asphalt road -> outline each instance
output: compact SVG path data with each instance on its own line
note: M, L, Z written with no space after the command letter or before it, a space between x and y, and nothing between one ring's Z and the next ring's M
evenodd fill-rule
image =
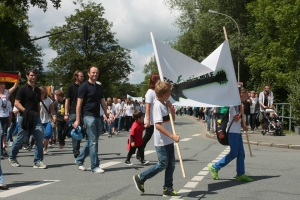
M127 131L109 139L105 134L99 138L99 152L100 164L105 169L105 174L93 174L88 171L80 171L74 163L74 158L72 153L70 139L67 139L66 146L62 151L56 146L49 150L49 155L45 155L44 162L49 169L33 169L33 151L21 150L17 158L22 167L16 168L11 167L7 159L0 161L4 175L4 183L10 186L10 191L0 191L0 198L19 200L30 199L41 199L45 200L62 199L66 200L71 199L103 200L112 199L137 199L148 200L169 198L162 197L164 172L163 172L145 182L145 194L141 195L136 189L132 179L132 175L139 174L150 166L140 166L134 156L131 160L135 165L127 166L123 164L127 155L126 147L128 135ZM174 175L174 189L182 193L185 199L259 199L263 200L270 199L300 199L300 176L299 169L300 161L299 150L284 149L259 146L252 146L253 157L250 157L247 145L245 145L246 158L245 163L247 175L255 180L250 183L242 183L234 181L235 171L235 160L219 172L220 180L213 180L206 167L210 163L219 159L229 150L214 140L205 137L205 126L201 123L195 123L195 120L185 117L177 117L175 124L176 132L181 135L180 149L187 178L183 178L178 159ZM158 161L152 139L147 145L145 158L153 165ZM84 167L90 167L90 161L87 157Z

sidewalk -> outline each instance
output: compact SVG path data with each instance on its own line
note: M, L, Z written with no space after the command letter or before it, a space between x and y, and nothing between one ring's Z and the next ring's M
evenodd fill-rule
M248 135L250 144L252 145L256 145L281 148L295 149L300 150L300 135L290 134L285 135L281 136L274 136L270 134L267 134L263 136L260 129L254 131L254 133L251 132L253 131L248 131ZM216 135L212 133L207 131L206 133L206 137L213 139L217 139ZM206 131L206 124L202 121L198 121L192 116L190 116L184 115L194 120L198 123L202 124L205 128ZM244 143L247 143L246 135L244 133L243 135L243 139Z

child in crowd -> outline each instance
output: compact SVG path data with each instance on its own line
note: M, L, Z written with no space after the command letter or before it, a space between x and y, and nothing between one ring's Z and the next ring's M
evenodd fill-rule
M144 160L144 150L142 136L143 136L144 126L143 121L144 123L144 114L139 110L140 111L135 111L133 114L133 119L135 120L131 128L130 136L129 137L128 141L127 150L129 151L125 162L124 164L129 166L133 165L130 161L131 156L134 154L135 154L137 147L139 151L141 159L141 165L145 165L149 163L149 161Z
M62 90L56 90L55 92L56 100L53 104L54 109L53 122L56 123L57 127L58 138L59 142L59 149L62 149L65 144L65 136L66 136L64 132L66 130L67 126L65 119L64 121L65 107L65 101L64 94Z
M162 81L158 81L155 86L155 92L158 99L154 102L153 109L154 135L154 143L156 150L158 158L158 163L150 167L150 168L138 175L133 176L134 182L138 191L144 194L144 182L159 173L165 170L165 178L163 188L163 196L165 197L178 198L182 198L177 192L173 190L173 174L175 166L174 141L178 143L180 138L178 134L172 132L172 129L168 112L168 108L170 109L173 120L175 120L175 116L173 110L171 109L172 105L169 101L167 101L170 96L171 92L171 84L167 82Z

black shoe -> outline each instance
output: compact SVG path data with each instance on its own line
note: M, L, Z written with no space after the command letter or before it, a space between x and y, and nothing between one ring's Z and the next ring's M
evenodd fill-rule
M148 164L150 162L146 160L145 160L141 162L142 167L143 166Z
M128 166L132 166L133 164L129 161L127 160L123 163Z
M8 190L10 188L6 185L2 185L1 187L0 185L0 190Z
M183 197L174 190L172 189L174 188L168 188L163 191L163 196L166 197L176 198L180 198Z
M133 175L134 184L135 182L136 189L142 193L146 192L145 191L144 188L144 184L145 183L141 182L140 177L140 175L135 175L134 177Z
M265 131L261 131L261 134L264 135L267 133Z
M27 150L30 151L32 150L32 145L28 145Z
M79 156L80 152L76 150L75 152L74 150L74 157L77 158Z
M2 154L4 157L8 157L8 154L5 148L4 147Z

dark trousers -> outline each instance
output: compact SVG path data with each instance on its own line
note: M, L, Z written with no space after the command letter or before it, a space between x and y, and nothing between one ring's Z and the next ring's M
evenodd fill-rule
M57 122L57 128L58 136L59 144L64 146L65 144L65 138L66 136L65 131L67 127L66 126L66 121L58 121L57 119L56 124Z
M119 118L115 118L115 122L114 126L115 130L119 131L118 130Z
M150 125L150 127L145 128L145 133L143 137L143 149L145 149L147 144L151 138L153 134L154 130L154 125ZM139 150L138 149L136 157L139 158L141 158L140 154L141 154Z
M133 154L135 154L137 148L140 153L141 162L145 161L144 160L144 148L142 144L141 146L135 147L130 146L130 151L129 151L127 156L126 161L130 161L131 158Z
M254 130L256 126L256 117L257 113L252 113L254 114L250 114L250 122L251 130Z
M131 129L132 121L132 116L126 116L126 131L129 131L130 127Z

